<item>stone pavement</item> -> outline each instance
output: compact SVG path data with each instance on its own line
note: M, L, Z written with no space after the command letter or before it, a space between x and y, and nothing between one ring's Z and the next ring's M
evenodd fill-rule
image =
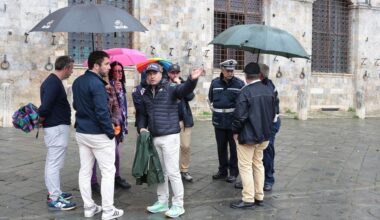
M240 198L241 192L225 181L213 181L210 176L217 171L217 156L213 129L209 121L197 122L193 132L191 175L195 178L193 183L185 183L185 204L186 212L180 219L302 219L380 219L380 138L378 134L380 119L373 118L365 120L353 119L323 119L303 121L284 119L276 144L276 182L273 192L265 193L264 206L251 210L234 210L229 207L229 203ZM0 128L0 219L83 219L82 201L78 189L78 179L79 159L77 147L72 133L65 166L62 172L62 184L65 191L72 192L79 207L71 211L48 211L46 204L46 192L43 175L44 171L45 149L42 132L39 139L34 138L35 133L27 134L12 128ZM156 200L155 187L139 186L134 185L129 191L115 190L115 205L127 212L121 219L145 219L158 220L165 219L163 214L146 214L145 207ZM135 183L131 173L136 136L135 130L131 128L126 143L122 145L121 172L130 182ZM91 219L101 219L99 215ZM100 198L96 196L98 203Z

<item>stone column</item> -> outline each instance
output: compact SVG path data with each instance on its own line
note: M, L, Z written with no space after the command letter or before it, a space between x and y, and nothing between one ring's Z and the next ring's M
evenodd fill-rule
M12 114L11 106L12 96L12 91L11 84L5 82L1 84L0 95L0 103L2 103L1 108L0 122L1 122L0 126L3 127L10 127L12 124L12 118L11 120Z

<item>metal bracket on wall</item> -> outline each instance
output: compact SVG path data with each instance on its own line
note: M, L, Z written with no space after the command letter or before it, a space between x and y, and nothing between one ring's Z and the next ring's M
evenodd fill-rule
M55 42L55 37L56 37L53 33L52 37L52 41L51 45L54 45L52 46L56 45Z
M301 78L299 79L304 79L305 77L304 68L302 68L302 70L299 77Z
M155 47L151 45L150 48L151 46L151 55L155 55L155 50L154 52L155 48Z
M277 56L275 56L273 60L273 62L278 62Z
M25 38L24 43L28 43L28 38L29 34L25 32L24 34Z
M207 49L206 51L205 49L204 57L208 57L208 55L207 55L209 51L209 49Z
M378 59L375 59L375 63L374 64L375 66L379 66L379 63L378 62L380 61L379 57Z
M173 56L172 52L174 48L168 48L170 49L169 56Z
M361 66L365 66L366 65L365 61L366 63L367 58L360 58L362 59Z
M191 53L192 48L188 48L188 50L187 48L188 52L187 56L189 57L190 55L190 51Z

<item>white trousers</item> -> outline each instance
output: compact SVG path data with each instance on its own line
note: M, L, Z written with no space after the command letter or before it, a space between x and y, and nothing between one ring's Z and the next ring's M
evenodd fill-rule
M169 186L168 181L169 179L173 193L172 204L183 207L183 202L184 190L179 167L179 159L180 141L180 137L179 132L178 134L174 134L157 137L153 138L153 142L158 154L165 178L165 182L158 185L157 189L158 201L162 203L168 203L169 197Z
M115 161L115 139L110 140L105 134L85 134L76 132L76 137L79 148L80 159L79 182L79 188L84 204L84 208L88 207L92 207L96 204L92 198L91 180L94 162L96 160L100 169L102 178L101 179L101 185L102 207L105 211L113 209L114 199L114 189L115 167L114 163Z
M69 138L70 132L70 125L59 125L54 127L44 128L44 140L47 148L47 152L45 166L45 183L51 199L55 201L60 196L62 192L60 186L60 171L63 167Z

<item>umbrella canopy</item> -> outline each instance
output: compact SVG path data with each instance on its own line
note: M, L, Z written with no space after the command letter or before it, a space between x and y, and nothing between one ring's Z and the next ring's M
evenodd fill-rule
M147 30L137 19L124 10L111 6L95 4L79 4L77 5L69 6L58 10L50 14L38 23L31 31L54 32L70 32L99 33L122 32L132 32L136 31L143 32Z
M79 4L77 5L71 6L60 9L50 14L39 22L30 32L38 31L45 32L75 32L92 33L92 45L94 51L94 41L93 33L127 32L135 32L133 31L143 32L147 30L137 19L124 10L111 6L95 4Z
M111 63L115 61L119 62L120 63L124 66L130 66L147 61L147 58L144 53L138 50L126 48L113 48L109 49L103 51L110 55L110 59ZM86 60L83 65L86 66L88 65L87 60Z
M283 30L276 28L264 25L252 24L247 25L237 25L229 28L224 31L214 38L209 44L220 45L227 48L233 48L260 54L261 53L282 56L287 58L291 58L295 57L309 59L309 56L301 45L294 36Z
M172 62L168 60L161 58L155 57L157 58L148 58L148 60L144 62L137 64L136 67L139 73L142 73L145 69L147 66L149 64L154 62L160 64L162 66L163 66L164 71L167 72L169 68L172 64Z

